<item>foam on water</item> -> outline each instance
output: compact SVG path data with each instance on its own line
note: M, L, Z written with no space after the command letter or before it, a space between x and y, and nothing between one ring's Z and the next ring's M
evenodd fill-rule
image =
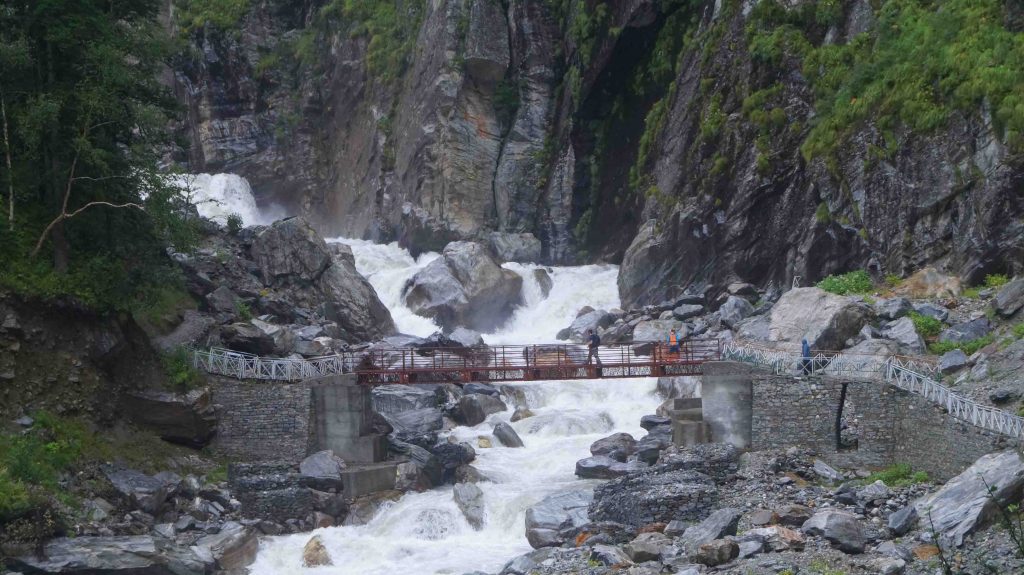
M209 174L204 173L175 176L171 180L190 196L201 216L224 224L230 215L235 214L239 216L245 226L266 225L285 215L280 208L259 210L249 183L244 177L228 173Z

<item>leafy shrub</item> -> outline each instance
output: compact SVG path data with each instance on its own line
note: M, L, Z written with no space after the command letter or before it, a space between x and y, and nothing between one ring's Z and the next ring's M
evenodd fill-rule
M240 320L244 321L248 321L252 319L253 315L250 307L244 300L237 299L234 303L234 307L236 314Z
M937 336L942 331L943 325L938 319L915 312L911 312L909 316L913 323L916 330L922 337L929 338Z
M894 274L888 274L885 278L886 285L890 287L897 287L902 281L901 276Z
M1024 322L1019 323L1012 328L1012 332L1014 336L1018 339L1024 338Z
M229 234L233 235L237 235L244 226L241 216L235 213L231 213L227 218L226 223Z
M934 354L941 355L955 349L961 349L966 355L971 355L994 342L994 335L989 335L984 337L961 343L951 342L936 342L929 344L929 351Z
M816 286L825 291L839 295L860 294L870 293L873 289L873 285L870 277L865 270L856 270L845 274L837 275L830 275L819 282Z
M220 29L229 29L234 28L249 9L250 0L178 0L177 5L178 9L177 16L183 32L187 33L202 28L207 24Z
M205 382L205 376L193 365L191 352L186 347L180 347L162 356L162 365L171 387L176 391L185 392L202 386Z
M888 486L895 487L930 481L927 473L922 471L913 472L909 464L903 463L897 463L887 468L872 474L864 480L867 483L872 483L879 480Z
M985 281L985 286L988 288L997 288L1001 287L1009 282L1008 276L1001 274L991 274L986 276Z
M31 505L29 493L24 483L13 478L5 467L0 467L0 523L22 515L30 509Z
M831 219L831 215L828 206L825 202L821 202L818 206L815 213L815 219L817 223L822 224L826 224L830 223Z

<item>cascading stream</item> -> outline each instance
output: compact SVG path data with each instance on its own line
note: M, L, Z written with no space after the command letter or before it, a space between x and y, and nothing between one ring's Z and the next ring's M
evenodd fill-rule
M472 529L454 502L451 487L406 494L396 502L385 504L367 525L317 529L335 565L303 569L301 552L311 533L265 538L251 572L255 575L299 574L307 571L332 575L401 575L460 574L478 570L497 573L508 560L531 549L525 538L525 510L550 494L568 490L593 488L594 481L581 481L574 476L575 461L588 455L590 443L615 432L628 432L639 438L644 432L639 426L640 416L652 412L657 404L654 379L618 379L516 383L517 396L535 415L511 424L525 443L525 448L506 448L492 437L492 448L477 448L479 436L490 437L494 424L510 419L511 411L495 414L474 428L458 427L451 432L455 440L473 444L478 454L474 464L489 480L478 484L484 494L485 518L481 531ZM616 282L618 270L616 266L545 267L552 279L552 291L545 297L533 271L543 266L509 263L504 265L524 277L524 303L502 330L484 336L487 343L554 343L557 332L571 323L580 306L609 309L619 306ZM395 244L383 245L339 238L330 240L351 245L358 270L366 276L392 314L400 332L424 337L438 330L436 323L412 313L401 300L405 282L439 255L431 252L415 258ZM200 176L201 196L210 198L203 215L224 219L228 213L240 213L245 224L266 223L266 216L259 214L245 180L232 175Z

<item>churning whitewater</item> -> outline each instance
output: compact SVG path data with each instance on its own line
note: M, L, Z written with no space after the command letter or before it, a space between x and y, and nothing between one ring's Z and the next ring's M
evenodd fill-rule
M562 491L592 488L596 483L575 478L575 461L589 455L590 444L616 431L641 436L640 417L654 411L657 404L654 379L619 379L534 382L517 384L519 401L536 415L511 424L523 440L525 448L506 448L494 439L492 448L478 448L474 465L488 480L478 484L484 494L485 518L481 531L472 529L455 503L451 487L407 494L394 503L386 503L366 525L323 528L311 533L265 538L251 572L255 575L278 575L308 572L332 575L403 575L460 574L478 570L496 573L510 559L531 549L525 537L525 510L547 496ZM616 266L545 267L552 279L552 287L546 298L532 272L540 265L508 263L503 266L523 276L524 302L502 330L483 336L488 344L555 343L557 332L571 323L578 309L586 304L599 310L619 307ZM415 258L395 243L385 245L336 237L328 241L350 244L358 271L366 277L389 309L400 332L425 337L439 330L433 321L413 314L402 302L402 290L407 280L440 255L430 252ZM267 224L270 215L258 210L247 181L231 174L189 176L189 193L202 200L200 212L223 221L231 214L238 214L246 225ZM449 434L453 440L477 446L479 436L489 437L496 423L509 421L512 411L496 413L475 428L457 427ZM308 569L302 567L302 550L308 539L320 535L335 565Z
M474 531L455 504L451 487L406 495L394 503L387 503L367 525L325 528L309 533L265 539L252 572L256 575L276 575L302 572L302 548L312 535L319 533L335 565L310 569L317 573L344 575L401 575L460 574L476 570L498 572L509 559L531 550L525 536L525 510L549 495L562 491L592 487L596 482L578 480L574 474L576 460L589 455L589 444L616 431L641 436L640 417L653 411L657 404L654 379L541 382L515 384L521 391L521 400L536 415L511 424L525 444L525 448L506 448L495 440L492 448L476 448L477 458L473 464L489 480L478 484L484 494L485 518L482 530ZM619 306L615 266L547 267L554 283L546 299L530 271L538 266L510 263L504 266L524 276L524 302L504 328L484 337L488 343L553 343L557 332L571 322L582 305L608 309ZM400 331L424 337L439 329L431 320L414 315L400 300L405 281L439 255L426 253L416 259L395 244L383 245L338 238L352 247L357 269L367 277L391 312ZM450 432L453 439L476 446L479 436L489 437L495 423L509 421L511 410L493 415L475 428L459 427Z

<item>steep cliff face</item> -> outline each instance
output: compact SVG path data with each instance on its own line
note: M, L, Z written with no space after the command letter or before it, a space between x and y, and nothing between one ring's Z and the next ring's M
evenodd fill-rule
M987 273L1019 271L1024 260L1020 164L1015 131L995 93L1016 81L1019 61L1002 82L970 92L965 71L928 82L907 81L925 95L915 100L897 81L887 87L906 101L872 100L861 76L886 73L880 55L904 32L899 3L852 0L818 2L761 0L449 0L352 3L320 0L256 1L231 30L207 26L188 32L195 49L176 69L176 88L188 108L189 164L193 171L231 170L248 177L261 201L281 203L314 221L324 233L400 241L415 252L439 249L452 240L478 238L492 230L532 233L542 240L545 262L621 261L620 291L627 306L657 301L688 288L719 287L732 280L782 287L799 277L804 285L834 271L865 267L879 274L904 274L931 262L976 282ZM1009 3L984 0L1003 31L1018 30L1021 18ZM937 36L956 34L929 19L935 8L923 3L913 8ZM976 64L1006 67L991 57ZM990 39L991 29L970 32ZM873 109L857 110L859 97Z

